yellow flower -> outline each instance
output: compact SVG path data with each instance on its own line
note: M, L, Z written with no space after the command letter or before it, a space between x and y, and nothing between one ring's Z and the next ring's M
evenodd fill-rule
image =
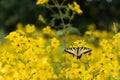
M50 36L55 36L56 32L56 30L51 30Z
M4 62L13 64L12 63L12 62L15 57L12 53L6 52L4 52L1 58L3 61Z
M38 40L39 44L43 47L45 45L46 41L42 36L39 36L37 40Z
M108 45L108 40L104 39L98 44L101 46L106 46L107 43Z
M41 15L39 15L38 20L44 23L46 23L46 22L43 16Z
M77 72L78 73L78 77L83 77L83 76L85 73L85 66L81 65L81 67L77 69L76 73Z
M81 10L79 5L75 2L74 3L74 7L75 5L74 9L78 14L82 14L83 13L82 10Z
M72 10L74 10L73 5L69 4L68 3L68 7Z
M68 7L73 11L77 12L78 14L82 14L83 12L80 8L80 7L74 0L73 4L68 4Z
M48 0L37 0L36 5L38 5L43 4L48 2Z
M52 47L58 47L60 45L59 40L55 39L57 38L52 38L51 43Z
M18 32L23 35L25 35L24 29L22 23L19 23L15 26L17 26L17 32Z
M109 74L106 68L104 67L102 67L99 72L99 75L97 76L98 80L103 79L101 80L105 79L106 79L106 78Z
M35 25L33 25L27 24L25 27L27 33L31 33L35 31Z
M106 62L104 58L101 59L94 65L99 67L96 68L100 69L98 68L104 67Z
M100 46L102 46L103 51L109 53L111 53L113 50L113 46L110 41L104 39L100 42Z
M16 39L20 37L20 34L16 32L12 32L7 36L4 38L15 41Z
M46 52L49 53L50 53L52 47L51 46L47 46L46 48Z
M47 27L43 28L42 32L45 34L50 34L51 32L51 27L49 26L45 26Z
M88 35L92 35L92 31L90 30L91 31L86 31L85 34Z
M112 63L114 64L108 63L105 67L107 71L108 69L109 74L113 76L111 77L115 77L114 78L118 76L119 75L117 71L118 70L118 66L115 66L119 63L115 64L117 62Z
M13 50L14 48L16 52L18 52L22 50L23 50L23 45L21 43L14 41L16 42L12 43Z
M26 47L31 48L32 48L34 43L35 43L35 40L32 38L27 38L26 43Z
M83 40L78 40L74 42L74 45L77 47L81 47L85 45L85 41Z
M48 63L49 58L48 57L44 57L41 59L43 65L44 64L48 64Z
M22 30L23 28L23 27L22 23L18 23L16 26L17 26L17 30Z
M88 27L88 30L92 30L92 31L96 29L96 25L94 24L90 24L86 27Z

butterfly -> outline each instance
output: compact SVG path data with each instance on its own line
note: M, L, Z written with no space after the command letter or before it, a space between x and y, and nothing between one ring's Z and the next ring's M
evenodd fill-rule
M84 54L92 51L92 49L84 47L78 47L76 48L66 48L64 51L68 53L72 54L72 55L77 57L77 59L80 59L83 53Z

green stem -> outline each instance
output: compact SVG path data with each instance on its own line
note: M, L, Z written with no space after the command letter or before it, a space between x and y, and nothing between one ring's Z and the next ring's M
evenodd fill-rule
M58 10L60 17L63 27L64 37L63 35L64 44L66 44L66 26L64 22L62 14L61 7L57 0L55 1L56 0L52 0L58 9Z
M76 13L77 12L73 12L71 18L70 16L69 24L71 22L74 17Z
M115 34L117 34L117 30L116 25L117 24L113 23L113 27L114 27Z

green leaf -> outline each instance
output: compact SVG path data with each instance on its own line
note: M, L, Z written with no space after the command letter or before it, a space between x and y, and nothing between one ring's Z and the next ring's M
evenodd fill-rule
M64 34L62 30L59 30L57 31L55 36L58 37L63 35Z
M72 27L68 27L67 30L69 34L76 34L80 35L81 34L78 28Z
M53 14L52 17L58 19L60 19L60 15L58 14Z
M55 22L56 18L53 18L50 23L51 26L55 26Z

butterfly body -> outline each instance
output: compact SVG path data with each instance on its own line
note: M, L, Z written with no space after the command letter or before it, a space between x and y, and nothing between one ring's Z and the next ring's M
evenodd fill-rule
M89 48L83 47L78 47L76 48L66 48L64 51L69 53L72 54L72 55L77 57L77 59L80 59L82 55L83 54L93 51Z

